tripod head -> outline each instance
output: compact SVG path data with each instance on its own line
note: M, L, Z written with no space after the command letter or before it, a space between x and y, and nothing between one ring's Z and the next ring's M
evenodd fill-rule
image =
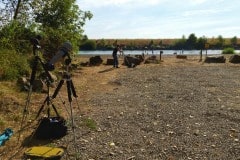
M38 34L35 38L31 38L30 41L30 42L33 46L33 54L36 55L36 51L41 48L40 44L40 40L43 38L39 35Z
M48 69L46 68L44 63L40 57L37 53L37 51L41 49L40 42L40 40L43 38L39 35L38 34L35 38L31 38L30 41L33 46L33 53L35 57L34 56L34 61L33 63L31 76L30 80L30 84L32 85L34 80L35 80L35 77L37 70L38 63L41 62L39 63L43 66L42 67L44 70L47 77L47 78L46 82L47 81L53 82L53 80L49 72L48 73Z

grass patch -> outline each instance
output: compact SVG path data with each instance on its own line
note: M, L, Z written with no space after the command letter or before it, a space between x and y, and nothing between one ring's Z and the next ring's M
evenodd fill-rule
M85 126L93 130L97 130L97 125L96 121L90 118L86 118L82 120L82 126Z

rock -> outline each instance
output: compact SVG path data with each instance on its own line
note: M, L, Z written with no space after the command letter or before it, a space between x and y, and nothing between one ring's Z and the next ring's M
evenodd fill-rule
M176 58L179 59L187 59L187 55L176 55Z
M153 64L155 64L159 62L157 59L158 58L154 55L149 57L145 60L145 64L155 63Z
M141 62L143 62L145 58L144 55L135 55L136 58L140 59Z
M89 62L81 62L80 65L84 67L89 65Z
M125 56L124 59L124 65L129 66L127 67L132 68L136 67L136 65L141 65L139 64L143 61L139 58L130 56Z
M100 56L93 56L95 57L90 57L89 61L89 65L92 66L100 66L98 65L102 64L103 60Z
M209 56L207 57L206 57L204 62L207 63L225 63L226 59L224 56Z
M30 84L27 79L26 77L20 77L17 81L17 85L20 87L21 91L28 91L29 89Z
M236 54L232 55L229 59L229 62L232 63L240 63L240 55Z
M195 130L194 135L197 136L201 133L200 132L199 130Z

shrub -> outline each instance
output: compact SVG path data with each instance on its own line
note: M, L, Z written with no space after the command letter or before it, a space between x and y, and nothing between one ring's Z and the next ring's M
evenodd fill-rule
M17 53L15 51L9 50L0 50L0 67L1 65L0 74L0 80L14 80L18 78L23 75L27 75L30 74L30 69L29 65L27 61L26 54L25 56Z
M228 47L229 48L225 48L222 52L222 54L234 54L235 52L234 48Z

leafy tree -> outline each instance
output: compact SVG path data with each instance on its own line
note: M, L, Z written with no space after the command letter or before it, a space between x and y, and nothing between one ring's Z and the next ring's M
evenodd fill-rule
M0 23L0 29L1 29L8 24L17 22L21 22L21 28L26 28L33 31L37 31L37 33L42 34L45 40L45 45L49 50L50 52L55 51L60 46L62 42L67 41L71 41L75 49L77 49L78 41L80 41L83 31L82 27L87 19L91 19L92 15L89 11L86 12L79 9L79 7L75 4L76 0L50 0L46 1L38 0L1 0L0 9L2 13L0 17L1 22Z
M237 45L237 37L235 35L234 37L230 39L231 45L232 47L236 47Z
M190 34L186 42L186 49L195 49L197 41L197 38L193 32L192 34Z
M31 31L31 29L25 27L25 25L17 21L12 21L12 22L4 26L0 31L0 45L2 48L3 50L4 48L7 49L14 50L21 53L29 53L31 50L32 49L28 46L30 45L28 40L35 34Z
M93 40L85 40L80 46L80 50L96 50L96 42Z
M103 39L102 39L97 43L97 47L100 49L104 49L105 45L106 45L106 41Z
M66 41L70 41L77 50L77 46L82 37L83 30L82 28L85 23L86 18L87 19L91 19L92 15L90 12L84 12L76 5L75 4L75 0L50 0L42 2L45 4L40 4L42 5L36 8L41 8L42 12L35 12L36 16L35 20L42 25L39 28L45 35L47 42L48 46L48 50L51 52L55 50L60 46L62 42ZM43 6L42 10L41 6Z
M198 38L196 46L196 49L204 49L205 47L206 42L207 44L207 38L203 36L203 37Z
M172 47L175 49L185 49L186 45L186 39L184 35L183 35L181 39L175 42L174 46Z
M220 34L217 39L216 46L216 48L222 49L224 45L225 40L223 38Z

